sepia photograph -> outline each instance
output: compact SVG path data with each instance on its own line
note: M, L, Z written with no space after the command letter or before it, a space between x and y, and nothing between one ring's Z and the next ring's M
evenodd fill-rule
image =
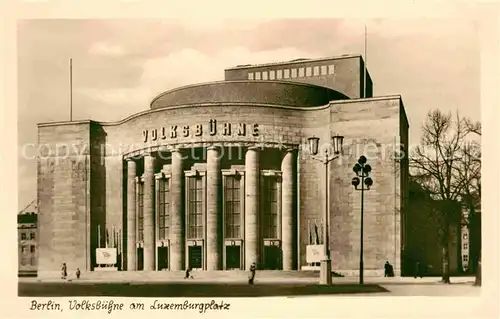
M416 296L481 296L481 264L481 132L480 33L477 19L414 18L410 19L290 18L196 20L178 19L21 19L17 21L18 177L17 245L18 251L18 297L29 297L31 309L58 309L59 303L37 297L153 297L155 310L179 306L160 298L177 297ZM107 299L98 305L75 299L71 309L120 307Z

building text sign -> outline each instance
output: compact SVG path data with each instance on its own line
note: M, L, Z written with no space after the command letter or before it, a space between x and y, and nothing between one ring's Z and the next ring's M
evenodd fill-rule
M246 136L251 136L255 137L259 136L259 125L255 124L239 123L235 124L227 122L219 123L215 119L211 119L207 124L183 125L172 125L164 127L146 130L142 130L143 142L154 141L179 138L180 137L186 138L190 137L213 136L220 134L224 136L237 136L241 137Z

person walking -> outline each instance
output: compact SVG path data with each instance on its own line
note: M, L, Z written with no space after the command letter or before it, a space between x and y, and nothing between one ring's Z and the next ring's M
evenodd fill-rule
M256 264L257 263L253 262L250 267L250 273L249 280L249 284L254 284L254 281L256 273Z
M422 278L422 267L420 261L417 261L415 266L415 270L414 277L415 278L419 277Z
M62 277L60 278L65 279L67 278L67 268L66 263L63 263L61 270L62 274L61 273Z
M389 277L390 273L390 265L388 261L386 261L384 265L384 277Z
M79 268L77 268L76 273L76 278L79 279L81 274L81 272Z
M188 267L186 270L184 279L194 279L194 278L191 274L192 269L190 268L192 267Z

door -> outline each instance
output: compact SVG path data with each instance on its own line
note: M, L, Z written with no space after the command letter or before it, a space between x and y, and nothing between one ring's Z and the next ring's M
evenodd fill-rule
M241 246L235 246L226 246L226 269L230 270L231 269L241 269Z
M137 270L143 270L144 268L144 257L143 248L137 248Z
M281 260L281 248L278 246L264 246L264 269L273 270L280 270L282 269Z
M160 270L167 269L169 268L168 257L168 247L158 247L158 253L157 251L158 261L157 269Z
M194 269L202 269L203 265L202 261L203 259L202 247L200 246L189 246L189 252L188 250L189 260L189 268Z

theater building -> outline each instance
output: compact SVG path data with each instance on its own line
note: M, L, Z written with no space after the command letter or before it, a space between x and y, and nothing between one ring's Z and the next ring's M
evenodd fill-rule
M330 226L330 246L333 270L345 274L354 273L359 269L360 193L351 187L352 169L359 155L366 155L372 167L373 188L365 193L364 246L366 272L380 273L388 259L399 272L403 239L404 199L408 170L407 159L395 156L408 145L408 123L400 96L373 97L371 77L364 78L363 59L358 55L347 55L338 58L302 59L279 63L239 66L225 70L225 80L186 86L166 91L153 99L148 109L117 122L102 122L91 120L46 123L38 124L39 151L38 165L39 248L38 273L59 271L63 261L72 269L91 271L97 269L96 248L113 246L117 252L116 269L127 271L178 271L189 267L202 270L247 270L254 261L260 269L299 270L307 266L306 245L321 243L321 229L326 221ZM321 150L331 151L331 135L344 135L343 157L331 162L327 177L323 164L313 158L307 147L307 137L319 137ZM326 208L329 212L329 221L322 220ZM325 208L327 191L330 200Z

